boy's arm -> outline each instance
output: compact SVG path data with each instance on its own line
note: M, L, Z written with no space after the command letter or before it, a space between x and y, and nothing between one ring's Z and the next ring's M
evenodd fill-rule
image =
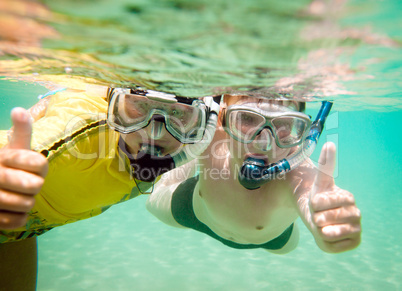
M39 153L32 151L30 146L31 142L32 124L29 113L25 110L21 108L17 108L12 111L11 116L14 126L9 143L4 147L0 149L0 229L13 229L25 225L28 213L34 205L34 196L38 193L43 184L48 168L48 164L46 158Z
M177 227L184 228L183 226L176 222L172 214L171 209L171 204L172 196L177 187L184 181L191 177L195 176L197 169L197 161L196 159L180 167L166 173L162 175L161 179L155 184L154 190L147 200L146 205L147 210L160 220L165 223L171 226Z
M299 184L296 188L295 194L300 216L313 235L318 246L323 250L330 253L338 253L356 248L360 244L361 228L361 218L360 211L356 206L353 194L336 186L332 174L335 168L335 159L336 149L334 143L326 143L321 152L318 169L311 170L301 174Z

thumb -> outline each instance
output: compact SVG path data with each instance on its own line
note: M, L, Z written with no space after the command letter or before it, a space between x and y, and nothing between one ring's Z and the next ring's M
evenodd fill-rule
M14 108L11 112L11 118L13 123L13 127L9 144L9 148L16 149L31 149L30 145L31 143L32 124L31 117L27 110L20 108Z
M312 194L319 192L323 192L331 190L335 183L333 175L335 169L336 163L336 148L335 144L331 142L327 142L323 147L319 158L318 165L318 172L314 182Z

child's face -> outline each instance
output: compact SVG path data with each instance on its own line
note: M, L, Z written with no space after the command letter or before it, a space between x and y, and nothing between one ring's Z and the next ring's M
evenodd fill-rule
M230 147L231 155L239 165L247 158L251 156L264 161L266 165L280 160L287 157L295 148L302 138L301 131L305 132L309 123L308 117L298 111L299 106L299 102L276 100L271 100L260 98L244 96L225 96L223 106L226 106L226 114L224 123L225 129L231 137Z
M157 97L153 98L127 92L119 87L111 96L109 104L108 119L108 123L114 129L119 131L129 150L134 156L141 151L151 149L159 156L171 155L178 150L186 143L195 142L202 137L199 132L194 130L203 125L202 122L204 114L203 111L205 106L197 100L192 103L187 103L179 102L175 99L166 97L165 99Z
M159 158L170 155L166 161L179 153L181 158L186 157L189 153L181 152L183 147L189 144L194 144L201 143L201 146L189 147L200 151L207 146L206 140L212 139L211 134L212 134L211 125L216 123L216 115L219 110L219 103L215 102L212 97L198 98L188 98L166 93L149 90L122 88L110 88L107 97L108 103L107 122L110 128L119 132L127 147L126 149L135 156L140 153L146 153L142 156L150 156ZM213 111L215 114L208 114Z

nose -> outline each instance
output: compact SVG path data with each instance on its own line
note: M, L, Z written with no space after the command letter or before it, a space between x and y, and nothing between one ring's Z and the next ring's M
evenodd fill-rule
M272 150L272 147L275 142L274 136L273 136L271 128L263 128L258 134L253 142L254 146L258 149L264 152L268 152L268 151Z
M149 138L153 140L160 140L164 135L166 130L165 129L164 123L160 121L152 120L146 129L146 132Z

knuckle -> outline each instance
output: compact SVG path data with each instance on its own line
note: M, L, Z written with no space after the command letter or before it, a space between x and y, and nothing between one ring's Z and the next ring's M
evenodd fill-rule
M318 209L327 199L327 197L318 193L317 193L311 201L311 205L313 208L314 209Z
M325 222L325 216L321 213L317 213L313 214L313 221L315 225L319 226L323 226L323 225Z
M35 198L33 197L26 197L23 201L21 207L22 205L22 209L24 212L28 212L29 211L34 207L35 203Z
M22 212L26 212L30 211L33 207L35 203L35 198L31 196L7 191L1 191L0 189L0 209L3 210L7 211L11 211L11 215L17 215L17 212L13 212L15 211Z
M362 229L360 224L355 225L353 227L354 231L353 231L355 236L358 237L360 237L362 232Z
M3 168L5 167L1 168L0 169L0 186L1 188L7 185L8 180L9 182L10 176L10 172L8 168Z
M3 229L13 229L24 226L26 222L28 215L24 213L14 213L10 214L0 213L0 228Z
M21 176L19 181L18 184L18 188L22 193L29 194L37 194L40 190L44 183L44 178L40 176L38 176L34 174L29 174L26 176Z
M9 157L12 151L6 147L4 147L0 149L0 163L2 164L6 163L5 162Z
M324 233L323 228L324 227L318 227L317 230L318 235L325 241L329 240L328 239L327 235Z
M350 219L360 221L361 219L361 213L359 209L355 206L349 206L351 207L346 207L345 210L346 213L345 216Z
M3 167L0 167L0 187L1 189L3 185L4 187L5 173L4 174L5 170Z
M4 208L7 204L7 194L5 192L1 191L0 192L0 209L4 209Z
M362 217L360 209L356 208L355 213L355 217L358 218L359 222L360 221Z
M40 177L35 177L35 179L31 180L31 184L29 188L30 192L30 193L35 194L39 193L44 183L44 179Z
M355 199L353 194L347 191L345 191L344 194L345 200L350 203L353 204L355 204Z
M40 154L39 153L38 164L40 171L40 173L42 177L46 176L47 173L49 168L48 160L43 156Z
M318 208L318 204L319 205L317 200L318 200L315 196L314 198L310 200L310 208L311 206L312 210L316 210Z
M333 242L337 240L344 235L344 229L341 227L337 225L330 225L323 227L321 231L322 235L322 236L326 241Z
M12 164L17 160L21 159L21 157L24 151L23 150L13 149L7 149L4 156L2 158L3 164L7 165L11 165Z

